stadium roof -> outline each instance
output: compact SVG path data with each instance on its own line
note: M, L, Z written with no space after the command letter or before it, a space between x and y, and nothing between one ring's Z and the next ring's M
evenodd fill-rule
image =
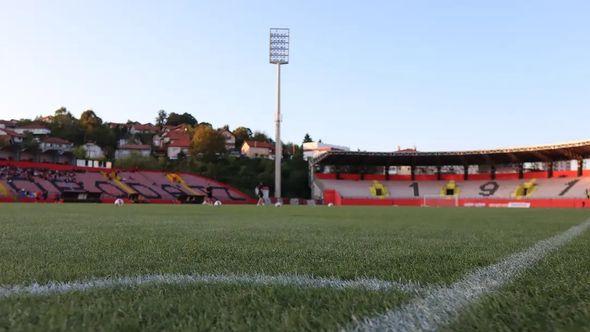
M329 151L313 159L312 164L333 165L363 165L386 166L407 166L411 165L420 166L443 165L471 165L494 164L504 164L530 162L542 162L583 159L590 158L590 141L579 141L568 143L525 147L505 148L486 150L433 152L405 151L391 152L365 152L343 151Z

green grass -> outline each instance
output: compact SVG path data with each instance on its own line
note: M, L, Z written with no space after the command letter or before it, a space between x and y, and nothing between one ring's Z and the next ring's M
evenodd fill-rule
M344 278L366 277L426 284L450 284L475 268L489 265L510 254L579 223L590 215L586 210L549 210L376 208L274 207L226 206L219 208L195 206L130 205L118 208L108 205L82 205L2 204L0 210L0 285L27 284L32 282L67 281L97 277L136 275L155 273L262 273L272 275L283 273ZM355 319L382 312L409 300L410 295L397 292L377 293L357 290L301 289L273 286L202 285L180 286L146 286L47 296L34 298L18 297L0 300L0 329L21 330L124 330L201 329L238 330L304 330L335 329L346 326ZM470 329L480 316L493 315L496 307L492 306L462 319L457 328ZM522 312L524 321L533 319L539 308ZM588 240L577 244L589 251ZM555 271L548 269L544 272L549 280ZM567 279L555 275L555 284ZM567 276L576 269L560 271ZM584 305L590 303L587 297L580 299ZM479 328L495 325L484 323Z
M91 329L118 330L168 330L172 329L191 330L290 330L297 331L336 328L356 317L362 317L376 311L395 307L409 296L395 292L381 293L356 290L297 289L289 287L246 287L234 285L190 285L186 286L156 286L86 292L82 294L53 296L45 298L8 299L0 303L0 329L37 330L41 331L66 329L77 331Z
M464 313L457 322L449 327L449 331L473 331L478 330L501 331L554 331L558 330L567 331L590 331L590 233L586 233L527 272L513 283L492 296L488 297Z

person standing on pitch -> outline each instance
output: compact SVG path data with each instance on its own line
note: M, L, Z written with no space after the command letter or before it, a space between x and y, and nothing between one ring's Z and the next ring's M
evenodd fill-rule
M205 190L206 192L206 204L211 205L213 204L213 197L212 193L213 189L210 184L208 184Z
M265 205L264 196L264 192L263 190L264 186L262 182L260 182L258 186L255 189L255 193L256 193L258 197L257 206L263 206Z

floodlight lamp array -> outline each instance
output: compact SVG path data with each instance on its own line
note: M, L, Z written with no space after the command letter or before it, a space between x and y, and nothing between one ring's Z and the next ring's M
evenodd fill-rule
M269 62L273 64L288 64L289 60L289 29L285 28L270 28L270 39L269 58Z

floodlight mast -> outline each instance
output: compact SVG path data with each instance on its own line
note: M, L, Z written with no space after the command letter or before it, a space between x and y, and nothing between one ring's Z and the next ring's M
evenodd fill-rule
M281 65L289 63L289 29L285 28L271 28L270 31L269 56L269 63L277 65L277 99L275 125L275 197L280 200L281 196L281 172L282 150L282 145L280 133L281 127Z

